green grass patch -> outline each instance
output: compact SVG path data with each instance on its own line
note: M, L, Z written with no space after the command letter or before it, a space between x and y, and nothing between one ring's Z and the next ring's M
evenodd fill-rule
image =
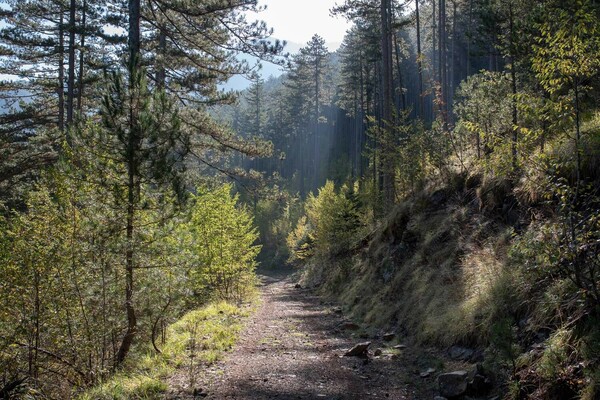
M242 328L244 319L253 310L249 307L241 308L225 302L218 302L188 313L168 328L167 339L162 348L162 355L148 349L132 355L126 364L124 370L114 375L106 381L89 390L81 396L79 400L138 399L150 400L163 399L168 387L166 380L178 369L183 369L193 380L200 366L210 365L223 357L224 353L230 350L235 343Z

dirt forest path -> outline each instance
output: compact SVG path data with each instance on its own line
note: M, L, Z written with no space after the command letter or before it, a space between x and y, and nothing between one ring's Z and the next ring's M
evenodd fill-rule
M421 354L412 354L410 349L402 350L401 354L385 354L367 359L354 357L342 357L345 352L358 342L371 341L371 352L384 345L381 338L359 338L357 333L342 329L345 320L339 309L323 302L309 290L297 288L288 277L263 277L262 304L256 313L249 318L236 346L226 359L204 372L203 397L209 399L232 399L247 400L270 399L432 399L435 394L431 391L432 383L419 376L420 369L415 360Z

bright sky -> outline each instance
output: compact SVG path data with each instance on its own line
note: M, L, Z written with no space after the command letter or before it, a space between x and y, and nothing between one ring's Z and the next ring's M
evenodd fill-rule
M291 43L286 47L286 51L294 53L308 42L315 33L324 38L330 51L335 51L341 43L346 32L352 26L346 19L340 16L332 17L329 11L336 3L343 3L343 0L259 0L259 5L267 5L267 10L258 14L252 14L248 16L248 20L264 20L269 28L274 28L274 38L287 41ZM276 68L265 65L265 75L278 75L282 73ZM4 4L6 0L0 0L0 9Z
M342 4L343 0L259 0L259 5L267 5L267 10L257 15L256 19L264 20L268 26L274 28L274 37L303 45L316 33L323 37L328 44L330 51L336 51L350 25L344 17L331 17L329 11L337 2Z

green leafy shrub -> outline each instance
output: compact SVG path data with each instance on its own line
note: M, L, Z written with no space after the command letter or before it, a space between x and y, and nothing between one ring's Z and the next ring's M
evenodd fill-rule
M297 197L292 196L284 190L280 190L276 187L273 193L266 193L263 198L258 201L254 209L255 220L260 235L261 251L258 257L262 267L277 268L284 264L290 258L289 247L287 244L287 237L297 222L302 212L302 204Z
M313 247L314 243L314 237L306 216L302 216L298 221L295 228L288 234L287 241L288 248L290 253L290 257L288 261L293 262L296 260L304 260L314 255Z
M238 196L231 196L231 185L224 185L211 190L201 186L193 198L194 204L191 208L189 221L179 227L180 233L187 256L191 276L198 294L214 293L221 300L242 301L254 287L255 281L254 271L257 265L256 259L261 247L254 244L259 237L251 215L245 208L238 206Z
M319 190L317 195L309 194L305 206L306 215L299 220L295 229L288 235L288 244L295 258L302 259L315 255L322 257L330 257L350 248L355 235L360 226L361 217L356 198L348 186L343 186L338 192L333 181L327 181L325 185Z

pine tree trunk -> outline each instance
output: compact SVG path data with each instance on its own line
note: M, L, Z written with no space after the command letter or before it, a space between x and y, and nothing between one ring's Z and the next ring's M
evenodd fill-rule
M401 68L400 49L396 34L394 32L393 37L395 52L395 56L396 66L398 77L398 83L399 87L400 95L399 94L400 100L397 109L398 116L400 115L400 111L406 110L406 100L404 90L404 81Z
M439 0L431 0L432 4L432 47L431 64L432 72L430 80L433 84L437 77L437 33L436 2ZM434 89L432 86L431 90L432 102L431 101L430 119L433 120L435 119L435 102L434 104L436 94Z
M447 105L447 73L446 50L446 0L439 0L439 19L438 23L439 27L439 38L438 49L439 53L438 58L439 65L438 66L438 76L440 88L439 98L440 104L439 108L444 130L447 130L447 111L446 113Z
M466 65L466 70L465 79L469 77L471 72L471 50L472 34L473 4L473 0L469 0L469 21L467 31L468 32L467 36Z
M33 346L30 346L29 351L29 375L33 380L33 382L37 384L39 375L38 354L38 350L40 347L40 326L41 312L40 287L40 280L41 280L39 271L37 270L37 266L33 266L34 270L34 313L33 317L34 329L32 340Z
M516 60L516 50L514 42L514 17L512 0L509 0L509 14L510 36L509 45L510 49L511 73L512 105L512 142L511 146L512 158L512 167L513 171L516 171L518 167L518 152L517 148L518 142L518 133L517 126L518 122L517 95Z
M443 0L439 0L438 29L439 29L438 34L438 81L440 85L441 95L440 97L443 99L443 72L444 68L443 51L444 44L443 31L443 26L444 26L442 18L443 14Z
M422 118L424 117L424 112L423 73L422 61L421 38L420 17L419 4L419 0L415 0L416 24L417 46L417 61L419 80L419 117Z
M123 363L130 349L137 332L137 321L135 309L133 302L134 288L134 231L135 213L139 188L139 183L137 179L137 151L139 146L140 128L137 106L139 93L139 80L140 67L140 0L129 0L129 36L128 40L130 76L129 75L130 109L129 134L127 148L127 172L128 178L127 189L126 241L127 241L125 274L126 272L125 303L127 322L127 330L123 338L117 354L115 363L117 367Z
M129 50L129 65L131 70L137 70L140 64L140 50L141 44L140 21L141 15L140 4L140 0L129 0L128 6L129 14L128 46Z
M359 165L359 171L358 175L361 179L366 169L363 162L362 152L365 142L365 133L366 129L365 124L365 108L369 106L365 104L365 89L364 74L363 55L361 50L360 57L360 80L359 84L360 96L360 103L358 116L356 117L358 121L359 129L358 155Z
M75 49L76 11L76 0L70 0L69 19L69 42L68 71L67 104L67 127L70 127L73 122L74 114L74 106L75 66ZM71 137L69 133L67 137Z
M313 187L317 188L318 182L318 173L320 161L319 134L319 122L320 104L319 100L320 90L320 56L316 54L315 61L315 94L315 115L314 122L315 126L314 131L314 172L314 178Z
M159 30L159 54L160 60L157 66L157 71L156 75L157 87L160 90L164 90L166 82L166 70L165 65L167 46L165 29L162 26Z
M431 0L432 4L432 62L432 79L435 79L436 75L437 61L436 63L437 57L437 25L436 8L436 4L437 0Z
M83 0L82 16L81 27L81 35L79 56L79 69L77 101L77 109L79 114L81 114L83 106L84 79L84 72L85 50L86 27L87 9L87 0Z
M260 83L257 79L256 100L256 130L257 136L260 136L261 132L261 117L260 119L261 111L261 97L260 99L261 94L260 85L259 87Z
M582 161L581 158L581 122L580 99L580 85L579 80L577 77L574 84L575 110L576 116L575 120L576 124L575 149L576 153L576 183L575 200L577 203L580 190Z
M451 99L453 98L455 91L455 85L456 79L455 75L456 67L456 41L457 33L456 29L457 11L457 4L456 0L452 1L453 6L452 29L452 40L451 45L450 66L449 87L447 98L448 107L447 105L448 118L453 126L452 113L452 108Z
M118 352L116 358L116 366L120 366L125 359L130 349L137 332L137 321L135 309L133 302L134 286L134 229L136 186L136 180L135 173L136 167L133 153L135 150L131 147L135 145L130 139L128 154L128 170L127 201L126 234L127 248L126 253L125 300L125 304L127 320L127 330L123 338Z
M65 92L64 83L64 16L62 7L60 11L59 25L59 29L58 70L58 126L60 131L64 133L65 125L65 113L64 90Z
M382 146L381 150L382 166L382 180L381 184L383 187L384 203L388 206L392 205L395 197L394 186L394 167L391 159L392 145L390 142L388 127L392 120L392 85L393 81L392 58L391 5L391 0L381 0L381 14L382 32L381 36L382 46L382 77L381 81L382 89L382 119L381 123L383 135L381 142Z

